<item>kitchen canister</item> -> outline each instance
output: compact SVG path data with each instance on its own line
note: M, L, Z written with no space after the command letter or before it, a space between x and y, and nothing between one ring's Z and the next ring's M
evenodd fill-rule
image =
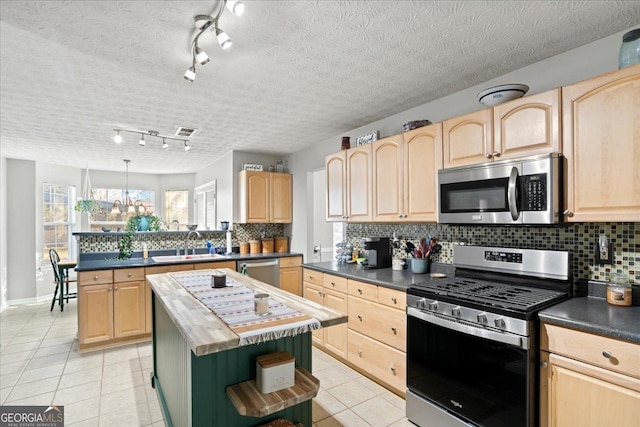
M278 236L280 237L275 237L275 252L280 253L288 252L288 237L284 236Z
M274 251L274 239L272 238L263 238L261 239L262 247L262 252L265 253L273 253Z
M250 249L250 253L252 254L256 254L261 252L261 244L260 240L251 240L249 241Z
M239 245L240 254L247 254L249 253L249 249L250 247L249 242L241 242Z
M625 33L622 38L622 42L619 53L619 69L621 69L636 64L640 63L640 28Z

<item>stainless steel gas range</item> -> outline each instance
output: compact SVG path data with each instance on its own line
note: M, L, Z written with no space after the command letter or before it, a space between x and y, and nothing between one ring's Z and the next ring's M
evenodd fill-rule
M419 426L535 426L538 420L539 334L538 311L571 297L570 256L568 252L468 246L455 246L454 251L455 277L434 278L412 286L407 291L407 382L406 411L408 419Z

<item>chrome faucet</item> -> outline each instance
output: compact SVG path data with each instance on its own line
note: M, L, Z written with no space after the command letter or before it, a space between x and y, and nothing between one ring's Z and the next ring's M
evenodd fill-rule
M190 230L185 239L184 248L184 252L185 256L188 255L188 246L189 238L194 234L198 237L196 238L201 238L201 234L198 231L194 230ZM192 249L192 254L196 255L195 254L195 245Z

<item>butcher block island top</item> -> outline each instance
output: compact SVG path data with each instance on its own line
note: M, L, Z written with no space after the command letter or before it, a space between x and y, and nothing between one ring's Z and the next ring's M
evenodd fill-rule
M195 356L201 356L237 348L245 344L241 341L241 336L235 332L219 317L199 300L180 283L178 273L164 273L166 274L147 275L146 279L155 295L155 302L161 304L189 346ZM347 315L330 309L308 300L251 278L228 268L213 270L202 270L197 273L211 275L217 271L226 274L228 282L234 282L255 292L269 294L270 299L283 304L287 307L300 313L306 318L315 319L323 328L347 322ZM289 335L295 335L296 331L291 330ZM286 324L282 328L286 330Z

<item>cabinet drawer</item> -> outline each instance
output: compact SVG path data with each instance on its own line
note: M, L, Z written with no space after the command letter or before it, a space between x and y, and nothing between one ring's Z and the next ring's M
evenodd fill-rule
M542 349L601 367L613 371L619 372L640 379L640 345L579 331L553 325L543 324L542 331L541 345Z
M113 270L96 270L92 271L86 271L78 272L78 284L81 286L85 285L102 284L111 284L113 281Z
M193 264L177 264L173 265L159 266L151 267L147 267L145 273L147 275L157 274L161 274L173 272L193 270L194 269Z
M361 282L354 280L348 279L348 294L362 298L370 301L377 302L378 298L378 286Z
M303 271L303 279L306 283L307 282L322 286L323 285L324 275L323 273L314 270L306 269L306 267Z
M404 311L406 308L406 292L379 286L378 289L378 303L391 307L399 309Z
M405 353L374 340L351 330L348 330L348 352L347 359L352 363L373 376L388 384L402 394L406 393L406 360Z
M345 278L327 274L324 274L323 286L328 289L331 289L336 291L341 292L346 294L348 288L347 283L347 279Z
M284 268L301 266L302 262L302 257L283 257L279 259L280 261L280 268Z
M211 269L215 269L228 268L236 271L236 261L212 261L214 262L194 263L194 270Z
M406 314L399 310L394 309L356 297L349 296L348 305L348 327L356 331L380 341L402 351L406 351Z
M114 281L115 282L144 281L145 277L145 271L144 266L139 268L114 269L113 273Z

